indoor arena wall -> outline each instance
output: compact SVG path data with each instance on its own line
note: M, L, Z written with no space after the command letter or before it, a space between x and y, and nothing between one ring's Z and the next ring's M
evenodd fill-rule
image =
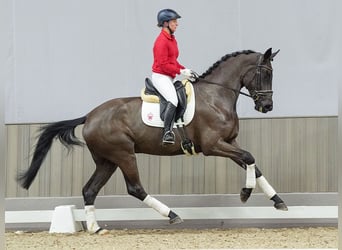
M240 119L240 125L239 144L253 154L260 169L277 191L281 193L294 192L337 192L337 117L330 117L275 118L267 119ZM86 147L75 147L69 154L59 141L55 141L43 165L29 191L22 189L15 180L17 173L28 168L35 142L37 133L42 124L20 124L7 126L6 197L30 197L79 196L83 186L90 177L95 166ZM148 192L154 194L230 194L239 193L245 182L245 172L229 159L217 157L205 157L201 154L192 157L184 156L152 156L140 154L137 158L142 183ZM118 169L101 191L100 195L127 194L123 176ZM76 135L81 137L81 126L76 129Z

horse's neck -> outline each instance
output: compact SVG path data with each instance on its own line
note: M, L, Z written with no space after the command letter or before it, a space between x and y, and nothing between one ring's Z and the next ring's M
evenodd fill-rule
M230 110L236 110L236 105L239 95L240 90L243 86L241 80L243 76L247 71L249 67L255 63L255 53L249 54L243 54L233 58L223 61L215 68L210 73L205 76L203 81L200 80L197 90L202 97L204 102L206 102L206 98L211 99L216 98L220 98L222 104L227 106Z
M230 61L228 62L222 62L220 66L216 69L214 70L212 74L206 76L205 80L216 83L221 85L225 88L237 90L240 90L242 86L241 83L241 76L244 72L244 68L242 63L239 63L239 65L236 65L235 61Z
M215 69L209 75L205 76L204 81L200 82L198 86L198 90L204 98L208 98L212 97L216 98L220 98L222 105L227 105L230 109L236 110L236 104L239 96L239 92L242 88L241 79L242 75L246 72L246 67L251 63L246 60L232 60L223 62Z
M236 112L236 104L238 99L239 93L235 91L232 89L221 86L223 85L217 84L209 83L205 81L199 81L198 83L194 84L194 89L196 97L196 102L205 103L207 103L212 106L213 105L218 105L221 110L221 108L227 111L231 111Z

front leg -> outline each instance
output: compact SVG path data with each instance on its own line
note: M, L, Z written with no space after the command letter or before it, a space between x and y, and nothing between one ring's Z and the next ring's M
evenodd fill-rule
M244 169L246 170L246 187L241 189L240 198L242 202L246 202L250 196L256 184L256 180L257 174L255 171L255 160L253 156L249 152L244 150L239 147L235 140L230 143L228 143L221 138L220 138L215 145L213 145L210 147L204 148L203 153L206 155L219 156L229 158L231 159Z
M255 166L255 170L256 182L267 197L274 202L274 206L277 210L281 210L286 211L289 210L284 202L278 195L274 189L262 174L260 170ZM253 188L246 188L242 188L242 189L240 193L240 198L242 202L246 202L250 196L252 192Z
M274 201L274 208L281 210L287 210L287 207L277 194L273 188L262 174L260 170L256 167L254 158L249 152L242 149L238 145L235 140L230 143L225 142L223 139L219 139L215 145L211 147L211 149L207 151L203 151L204 155L209 155L225 157L229 157L241 167L246 170L246 187L241 189L240 198L242 202L246 202L250 196L252 192L255 187L255 183L257 183L268 198Z
M256 182L261 189L268 198L274 202L274 207L278 210L280 210L287 211L288 209L285 203L278 195L275 190L269 183L263 175L262 173L254 163L250 165L244 166L246 165L241 165L241 161L236 161L232 159L233 160L239 165L247 171L246 182L246 187L241 189L240 196L240 198L242 202L246 202L250 196L252 192L254 187L249 187L248 184L248 179L251 178L251 173L247 173L252 171L249 169L251 168L255 170L255 174ZM238 148L238 144L235 141L234 145Z

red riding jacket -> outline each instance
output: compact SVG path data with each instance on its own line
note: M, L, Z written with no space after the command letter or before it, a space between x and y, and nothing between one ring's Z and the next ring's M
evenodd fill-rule
M154 60L152 68L153 72L162 74L167 75L175 79L176 74L180 74L180 69L184 69L185 67L178 63L177 59L179 54L177 42L174 36L175 35L171 35L164 30L163 29L157 38L156 38L153 49Z

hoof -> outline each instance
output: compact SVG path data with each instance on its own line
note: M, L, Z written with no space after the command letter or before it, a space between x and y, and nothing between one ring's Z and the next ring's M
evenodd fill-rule
M288 211L288 208L285 203L277 203L275 204L274 205L274 206L277 210Z
M242 188L240 194L240 198L241 202L245 203L249 198L251 194L252 190L251 188Z
M105 235L109 233L110 232L106 229L103 229L102 228L98 229L95 233L95 234L100 235Z
M174 224L179 224L183 222L183 220L178 216L175 217L169 220L169 223L173 225Z

